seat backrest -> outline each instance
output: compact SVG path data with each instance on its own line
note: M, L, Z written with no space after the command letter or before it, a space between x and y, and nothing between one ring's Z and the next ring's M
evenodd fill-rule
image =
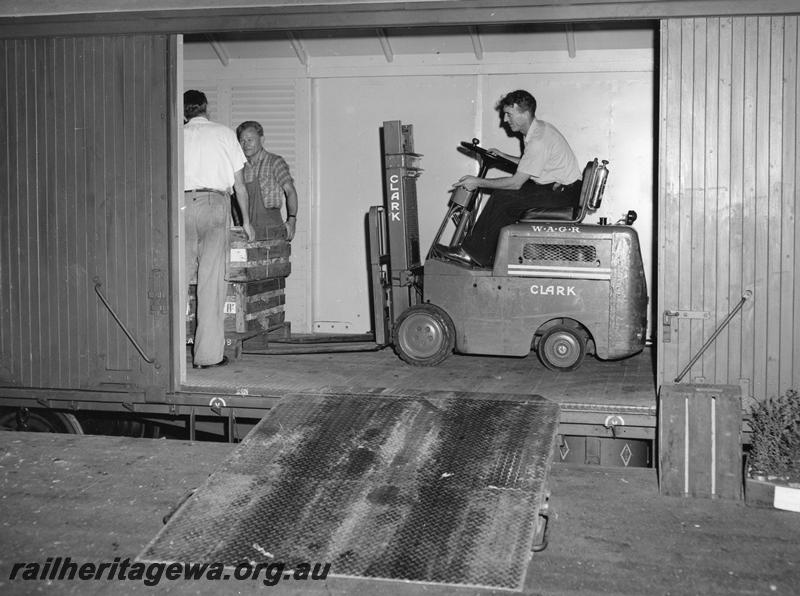
M594 211L600 207L602 200L608 175L607 160L602 160L601 164L596 157L594 160L587 163L584 173L579 203L579 207L584 211L583 216L587 210Z

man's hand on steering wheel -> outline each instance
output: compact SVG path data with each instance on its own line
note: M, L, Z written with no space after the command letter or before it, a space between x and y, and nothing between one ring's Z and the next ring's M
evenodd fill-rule
M460 178L457 182L451 186L455 188L458 187L462 187L469 191L473 191L479 188L479 183L481 179L475 176L469 175Z

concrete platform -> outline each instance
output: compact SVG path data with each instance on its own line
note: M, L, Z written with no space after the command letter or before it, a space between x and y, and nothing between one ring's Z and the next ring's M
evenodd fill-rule
M142 439L6 432L0 434L0 479L3 525L0 534L0 594L107 594L159 593L178 594L247 594L251 593L360 595L389 594L510 594L472 589L443 589L439 586L331 578L324 581L283 581L270 588L250 581L165 580L150 589L140 581L103 580L73 581L8 580L14 562L44 562L49 557L71 557L72 561L97 563L134 558L162 527L162 518L191 489L198 486L236 446L225 444ZM527 576L526 595L655 594L742 595L749 594L796 594L800 579L800 513L747 508L740 502L663 497L658 494L654 469L618 469L554 465L551 476L551 524L549 548L533 555Z

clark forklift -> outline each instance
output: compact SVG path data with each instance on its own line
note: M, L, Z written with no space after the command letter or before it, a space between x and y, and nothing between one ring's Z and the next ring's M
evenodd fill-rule
M545 367L557 371L577 370L588 352L603 360L626 358L643 350L646 330L647 291L637 232L630 225L636 217L633 211L615 225L584 224L583 217L600 206L608 173L607 162L590 161L584 174L579 206L562 209L531 209L516 223L502 228L492 268L484 268L448 258L447 254L460 246L475 222L481 199L480 191L453 190L446 213L423 264L420 257L416 181L421 172L420 155L414 152L413 127L394 120L383 123L385 205L370 208L368 220L375 342L380 346L392 345L397 355L410 365L429 366L439 364L455 350L459 353L524 357L534 349ZM481 178L492 168L512 171L517 165L480 147L478 139L461 143L461 150L478 158Z

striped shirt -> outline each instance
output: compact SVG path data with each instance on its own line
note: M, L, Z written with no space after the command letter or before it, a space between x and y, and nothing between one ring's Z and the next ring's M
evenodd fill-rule
M280 156L269 152L262 148L252 164L248 161L244 168L244 178L246 183L251 183L258 177L260 185L264 208L282 208L285 197L283 186L287 184L294 184L287 162Z

